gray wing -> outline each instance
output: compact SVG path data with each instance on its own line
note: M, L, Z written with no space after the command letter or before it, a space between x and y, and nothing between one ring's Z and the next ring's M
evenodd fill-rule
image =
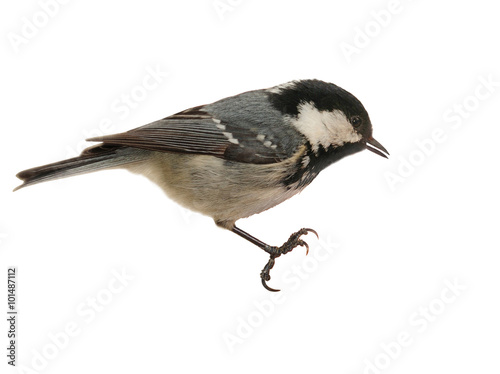
M292 156L304 141L302 135L285 123L285 118L277 111L270 106L266 94L261 91L252 91L221 100L212 104L192 108L163 119L124 133L88 139L90 141L99 141L110 145L131 147L155 151L211 155L217 157L238 162L264 164L279 162Z

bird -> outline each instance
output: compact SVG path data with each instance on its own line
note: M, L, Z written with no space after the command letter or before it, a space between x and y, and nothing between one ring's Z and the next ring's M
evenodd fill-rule
M388 159L389 152L372 136L373 129L369 116L363 105L354 95L334 84L315 79L293 80L270 88L253 90L219 100L210 104L196 106L143 126L122 133L94 137L86 140L99 143L86 148L76 157L22 171L15 175L24 182L14 190L51 180L107 169L121 168L146 177L159 186L169 198L189 209L211 217L218 227L231 231L265 251L270 257L260 274L262 285L269 291L280 291L267 285L276 259L300 246L310 249L301 236L311 233L318 235L314 229L303 228L292 234L282 246L270 246L235 225L238 220L266 211L297 194L310 184L321 171L337 161L366 149Z

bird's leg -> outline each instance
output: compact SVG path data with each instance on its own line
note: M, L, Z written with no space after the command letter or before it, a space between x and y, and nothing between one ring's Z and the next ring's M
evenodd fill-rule
M249 241L265 251L270 255L270 259L261 272L262 285L269 291L277 292L278 290L269 287L266 282L270 280L270 272L274 265L276 258L291 251L298 246L302 246L306 247L306 255L308 254L309 248L308 244L300 238L302 235L306 235L308 232L312 232L319 238L318 234L315 230L307 228L303 228L292 234L288 240L280 247L270 246L235 226L232 229L233 232Z

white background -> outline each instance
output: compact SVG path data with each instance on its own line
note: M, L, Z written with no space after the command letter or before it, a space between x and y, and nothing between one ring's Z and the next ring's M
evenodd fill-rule
M500 65L498 12L491 1L314 1L213 0L195 1L72 1L47 8L46 0L3 3L1 11L1 195L0 238L2 321L0 332L2 372L19 372L6 365L6 266L18 266L18 324L17 361L22 373L124 373L216 371L222 373L387 373L499 372L500 326L498 230L499 191L498 164ZM322 241L307 235L311 250L307 259L301 247L278 260L269 285L282 289L278 299L260 286L259 272L268 258L262 251L227 231L216 228L211 219L182 210L147 179L121 171L108 171L42 184L13 193L18 171L63 159L82 149L85 136L125 131L190 107L235 94L302 78L316 78L336 83L359 97L371 115L375 137L392 153L389 161L364 151L326 169L302 194L269 211L239 222L241 227L269 244L279 245L300 227L315 227ZM118 99L133 92L144 93L128 113L117 111ZM150 69L161 71L155 88L140 89ZM113 282L117 272L134 279ZM421 152L416 142L427 145L427 155ZM69 324L74 336L62 335ZM89 303L97 296L96 312Z

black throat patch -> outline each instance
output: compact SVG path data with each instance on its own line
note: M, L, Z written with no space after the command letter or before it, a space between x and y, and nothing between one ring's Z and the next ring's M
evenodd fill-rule
M367 147L362 143L347 143L339 147L329 147L327 150L320 146L317 153L313 152L311 145L307 143L307 150L302 158L298 160L295 166L295 172L289 175L289 177L285 179L284 184L288 189L293 188L302 188L310 184L321 171L333 163L337 162L343 158L359 152L365 149Z

